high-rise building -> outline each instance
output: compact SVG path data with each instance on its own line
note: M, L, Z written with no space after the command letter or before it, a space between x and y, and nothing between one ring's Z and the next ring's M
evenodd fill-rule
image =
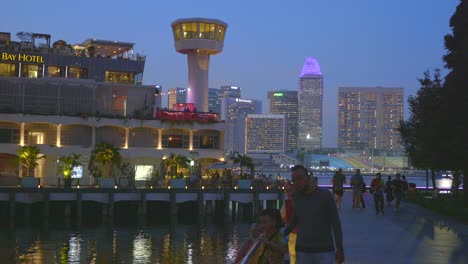
M221 112L221 104L220 93L220 89L216 88L209 88L208 97L208 105L209 103L208 109L210 112L219 113Z
M277 114L248 114L245 119L245 149L246 153L264 153L279 154L285 152L286 140L285 133L286 135L286 126L285 115Z
M403 93L403 88L365 87L340 87L338 98L338 144L339 148L348 149L384 149L396 151L401 150L401 146L399 142L399 134L396 130L403 115L404 100Z
M221 86L220 89L220 96L226 96L236 98L241 98L241 88L237 86Z
M298 92L296 91L277 90L268 92L269 104L269 112L272 114L281 114L285 115L286 123L286 151L291 152L298 149Z
M304 148L306 150L311 150L320 149L322 146L322 115L323 93L323 78L318 61L314 58L308 57L305 62L302 69L299 80L298 91L299 119L299 125L298 132L299 136L298 141L298 149Z
M187 103L194 104L196 108L203 112L208 112L208 74L209 70L210 56L220 53L223 49L225 36L228 25L224 22L216 19L196 18L177 19L172 24L176 51L183 54L187 54L188 64L188 76L189 88L187 98Z
M168 91L168 107L169 109L173 109L174 105L182 103L185 104L187 100L187 89L185 88L175 87L177 88L170 88Z
M245 119L246 115L251 114L260 114L262 107L261 101L229 97L225 96L222 99L221 119L225 121L225 143L224 145L226 153L233 152L245 153Z

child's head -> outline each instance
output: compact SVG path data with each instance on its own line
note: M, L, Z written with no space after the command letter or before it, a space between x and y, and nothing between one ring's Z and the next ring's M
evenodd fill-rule
M280 211L277 209L269 208L261 212L259 222L260 220L260 226L262 230L267 232L269 231L276 230L280 229L283 225L283 224Z

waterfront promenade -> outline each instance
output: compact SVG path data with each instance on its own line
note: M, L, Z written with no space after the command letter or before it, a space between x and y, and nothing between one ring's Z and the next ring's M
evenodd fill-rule
M432 212L413 204L407 203L397 213L387 207L384 216L376 215L373 200L370 194L364 194L367 207L366 209L351 209L351 192L345 192L340 214L343 227L346 263L468 263L468 225L462 223Z

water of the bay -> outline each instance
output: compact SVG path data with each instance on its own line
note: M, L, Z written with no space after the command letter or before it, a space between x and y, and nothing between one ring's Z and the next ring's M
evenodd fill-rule
M14 231L1 230L0 235L0 263L33 263L37 264L48 263L179 263L232 263L238 249L248 234L249 224L211 225L203 227L198 225L177 225L173 227L149 227L145 228L129 227L112 227L86 228L78 230L52 229L44 230L28 228L18 228Z

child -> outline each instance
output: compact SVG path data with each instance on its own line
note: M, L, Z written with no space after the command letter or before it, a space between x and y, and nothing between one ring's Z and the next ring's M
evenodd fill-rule
M287 241L284 240L280 230L283 225L280 212L279 210L270 208L261 212L259 219L259 225L251 229L251 234L254 236L260 235L257 237L262 241L258 247L249 258L247 263L270 264L283 264L284 255L288 252ZM235 263L241 263L241 258L237 258Z

